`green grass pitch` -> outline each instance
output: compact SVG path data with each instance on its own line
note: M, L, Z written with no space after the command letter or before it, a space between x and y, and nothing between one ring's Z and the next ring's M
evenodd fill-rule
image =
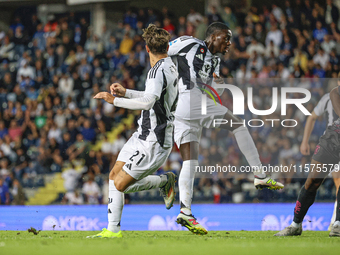
M295 254L302 255L306 254L311 255L318 254L322 255L327 254L340 254L340 238L334 237L328 237L329 232L319 232L306 231L299 237L273 237L274 231L211 231L205 236L196 236L187 231L123 231L123 238L115 239L86 239L86 236L97 233L90 231L86 232L80 231L43 231L36 235L27 231L0 231L0 254L5 255L16 254L14 255L31 254L37 255L72 254L78 254L82 255L91 254L101 255L108 254L112 255L123 254L149 255L158 254L162 255L171 254L204 254L208 255L213 254L272 254L276 255L281 254Z

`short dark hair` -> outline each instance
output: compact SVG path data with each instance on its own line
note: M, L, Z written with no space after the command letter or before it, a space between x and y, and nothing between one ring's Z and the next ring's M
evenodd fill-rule
M206 38L207 38L211 35L217 32L219 32L225 30L227 31L229 37L230 36L231 38L232 34L232 33L230 29L226 24L219 22L215 22L211 24L210 24L207 29L206 32Z
M165 29L159 28L155 25L154 24L150 24L146 29L143 29L143 34L142 36L150 50L152 54L163 54L167 53L168 44L171 37L170 35Z

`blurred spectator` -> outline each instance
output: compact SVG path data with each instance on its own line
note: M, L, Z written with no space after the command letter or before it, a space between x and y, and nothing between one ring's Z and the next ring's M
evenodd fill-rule
M96 134L94 128L91 127L91 123L90 120L86 119L84 122L84 124L81 130L81 134L82 134L84 139L91 142L95 139Z
M211 12L212 13L208 14L208 20L209 24L213 23L214 22L223 22L223 21L220 15L217 11L217 8L215 6L211 6ZM202 20L196 20L195 24L196 23L201 21ZM188 19L189 21L189 18Z
M235 29L237 24L237 20L232 10L229 6L226 6L221 13L221 17L224 23L225 22L228 26L233 32Z
M257 54L261 55L263 54L265 50L264 46L260 43L254 38L253 38L250 45L248 46L246 50L249 56L252 56L255 51L257 52Z
M73 164L71 164L71 168L68 169L63 171L62 176L62 177L64 180L64 187L67 192L67 193L75 191L78 184L78 181L81 175L77 170L76 171Z
M195 37L201 40L204 40L205 39L205 35L208 25L208 20L205 16L202 21L200 21L196 28Z
M27 126L18 126L18 124L16 120L12 120L10 123L10 126L8 130L8 134L11 139L14 140L18 137L21 137L26 127Z
M58 83L58 85L59 93L65 98L70 95L72 95L74 86L74 80L70 77L69 73L63 73L63 74L60 79Z
M282 41L282 33L278 28L276 24L272 25L270 30L267 34L266 39L266 46L269 46L272 41L276 46L280 47L279 46L281 45Z
M322 42L324 39L325 35L329 34L328 33L326 29L322 27L322 25L321 21L317 21L316 23L316 27L313 31L313 37L320 42Z
M167 30L171 35L173 35L175 31L175 26L172 24L170 19L169 18L165 18L163 21L163 29Z
M128 34L125 34L122 41L121 42L119 50L122 55L127 55L131 50L133 45L133 41L129 36Z
M87 144L88 143L83 140L83 135L81 134L77 134L76 138L76 142L69 147L66 152L69 156L69 159L72 160L78 157L84 156L86 154Z
M322 49L324 50L326 54L329 54L336 46L336 44L334 40L331 40L331 37L329 35L325 35L324 37L324 41L321 44Z
M98 204L101 195L101 191L97 183L95 181L94 183L94 178L93 174L89 174L88 177L88 181L84 183L82 190L82 192L85 196L86 198L86 202L89 204Z
M326 0L325 20L325 22L328 26L329 25L334 22L336 24L338 23L339 17L339 12L338 8L334 5L332 0Z
M8 130L5 126L5 124L3 120L0 120L0 139L2 139L8 134Z
M320 48L317 53L313 58L313 60L316 65L319 64L320 64L323 69L325 69L327 64L329 61L329 55L326 53L325 52L323 48Z
M275 4L272 4L272 12L277 21L279 21L280 22L282 18L283 14L283 13L282 9Z
M5 37L2 44L0 48L0 53L1 63L3 60L7 60L11 61L13 59L14 55L14 49L15 45L12 41L11 43L8 36L5 36Z
M24 205L25 203L25 195L22 187L20 183L16 178L13 182L12 186L11 193L13 197L12 205Z
M75 192L67 192L64 196L62 202L64 204L75 205L79 205L84 204L84 200L82 195L77 191L73 191Z
M191 8L189 14L187 16L187 21L194 25L197 25L197 21L198 22L202 21L203 17L200 13L196 12L194 8Z
M10 172L8 168L8 160L6 158L2 158L4 159L1 159L0 164L0 179L1 179L5 180L10 174Z
M10 195L8 186L5 184L2 178L0 178L0 205L9 205L10 203Z

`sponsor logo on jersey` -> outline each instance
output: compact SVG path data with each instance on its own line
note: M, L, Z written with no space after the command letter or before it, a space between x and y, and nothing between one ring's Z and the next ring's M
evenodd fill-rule
M176 40L172 41L169 43L170 46L178 41Z
M209 72L210 74L211 66L210 64L206 64L205 66L204 64L204 72L208 74Z
M203 54L197 54L196 57L201 60L203 61Z
M215 69L218 63L218 59L217 58L213 58L212 60L213 64L213 66Z

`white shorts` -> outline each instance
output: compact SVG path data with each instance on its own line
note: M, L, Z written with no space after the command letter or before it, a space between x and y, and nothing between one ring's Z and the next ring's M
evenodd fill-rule
M207 100L207 114L202 116L201 112L201 108L200 104L192 104L188 105L188 103L184 101L179 100L179 103L176 110L174 125L175 125L174 134L174 139L178 147L182 144L190 142L199 142L201 135L203 127L208 128L213 128L214 119L223 119L228 110L224 105L216 104L210 99ZM218 125L215 126L218 127Z
M137 180L142 179L158 170L166 161L171 152L172 148L165 148L161 147L157 141L154 142L144 141L138 138L138 133L134 133L123 147L118 156L117 161L121 161L126 163L123 168L130 176Z

